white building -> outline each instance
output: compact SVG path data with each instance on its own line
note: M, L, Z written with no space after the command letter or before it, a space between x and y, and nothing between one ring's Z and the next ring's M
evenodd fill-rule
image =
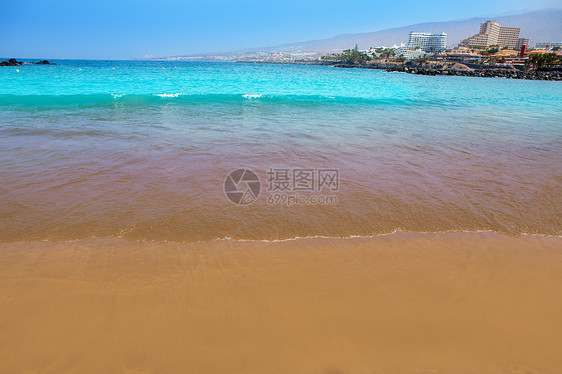
M547 48L552 48L557 47L562 48L562 42L539 42L541 43L536 43L536 48L540 49Z
M417 59L426 55L426 53L420 48L416 49L412 49L408 47L404 46L402 46L395 49L395 56L402 56L407 59L409 60L413 59Z
M415 32L411 31L409 37L408 48L412 50L419 49L427 53L439 52L446 49L446 33L440 33L436 34L428 33Z

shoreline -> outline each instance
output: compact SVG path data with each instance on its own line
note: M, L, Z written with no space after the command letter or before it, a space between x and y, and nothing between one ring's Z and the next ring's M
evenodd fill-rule
M0 245L0 337L0 372L178 372L219 373L223 372L268 373L306 372L327 374L364 372L483 373L532 371L554 374L562 363L557 351L562 341L560 336L562 305L562 265L561 238L530 237L515 238L493 233L456 233L426 234L396 233L374 238L329 239L307 239L273 243L228 241L198 244L133 242L122 239L95 239L63 243L25 243Z
M331 62L318 62L314 61L308 62L301 61L289 62L257 61L237 61L237 63L262 64L293 65L332 66L330 67L353 69L366 69L383 70L386 72L401 72L412 74L431 76L458 76L488 78L501 78L514 79L537 80L562 81L562 71L543 71L531 70L529 71L503 67L483 67L475 69L469 68L462 63L444 62L426 64L414 61L398 62L385 62L377 61L363 64L355 63Z
M90 237L71 239L52 240L48 239L39 239L27 241L12 241L0 242L0 248L4 246L34 244L38 244L42 243L51 245L75 243L94 241L123 241L124 243L149 244L166 244L189 245L210 245L216 243L226 242L239 243L279 243L299 241L322 240L370 240L389 236L412 235L416 236L437 235L493 235L509 238L518 239L535 238L562 239L562 235L539 233L528 233L512 234L505 232L501 232L490 230L477 230L473 231L467 230L431 231L413 231L395 230L390 232L366 235L328 236L321 235L301 236L297 236L278 239L246 239L227 237L216 238L208 240L198 240L194 241L182 240L173 240L141 239L129 238L124 236Z

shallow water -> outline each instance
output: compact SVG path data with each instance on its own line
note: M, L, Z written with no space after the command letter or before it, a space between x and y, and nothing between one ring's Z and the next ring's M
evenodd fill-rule
M228 237L239 239L282 239L307 236L330 236L375 235L398 230L420 232L489 230L512 235L533 234L558 235L562 234L562 92L560 82L454 77L429 77L379 71L308 66L212 63L95 61L58 61L59 66L2 67L0 75L0 242L39 240L69 240L96 237L119 237L148 240L197 241ZM233 204L224 193L224 182L231 170L250 168L261 181L259 197L250 204ZM290 177L288 190L271 189L268 171L274 169L292 174L311 169L316 183L311 190L297 190ZM337 188L318 188L319 174L323 169L338 170ZM328 204L281 204L297 196L309 201L311 197L329 199Z

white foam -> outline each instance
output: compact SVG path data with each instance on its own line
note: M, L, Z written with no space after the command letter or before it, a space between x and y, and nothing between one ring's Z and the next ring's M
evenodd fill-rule
M171 94L154 94L157 96L165 98L169 98L176 97L180 96L180 93L175 93Z
M263 96L264 95L258 94L247 94L243 95L244 98L249 99L259 98Z

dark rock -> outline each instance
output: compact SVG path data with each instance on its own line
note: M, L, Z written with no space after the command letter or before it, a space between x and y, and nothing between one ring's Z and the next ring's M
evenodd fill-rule
M52 63L47 60L43 60L33 63L18 61L17 60L12 58L6 61L0 61L0 66L20 66L24 64L30 64L49 65L56 65L56 63Z
M56 63L52 63L47 60L43 60L41 61L35 62L35 64L44 65L56 65Z
M0 66L18 66L23 65L23 62L17 61L17 60L12 58L6 61L0 61Z

